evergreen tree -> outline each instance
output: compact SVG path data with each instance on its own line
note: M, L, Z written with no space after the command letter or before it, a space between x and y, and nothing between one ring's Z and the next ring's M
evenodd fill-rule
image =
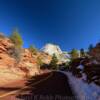
M74 59L78 58L79 56L78 50L74 49L73 48L71 52L70 55L71 53L71 58Z
M39 57L37 57L37 64L41 67L43 64L42 59Z
M13 43L14 43L17 48L21 48L23 44L23 41L18 31L15 29L12 34L11 34L9 38L10 38Z
M83 48L80 50L80 54L82 58L83 57L85 56L85 52Z
M90 43L88 50L89 52L93 49L93 45L91 44Z
M50 63L50 67L53 69L57 69L58 67L57 63L58 61L58 60L55 54L53 54L52 59Z
M14 49L13 50L13 55L12 55L16 60L15 66L18 66L16 65L20 62L21 56L22 48L21 48L23 44L23 41L18 31L15 29L12 33L9 38L10 38L10 39L15 45Z

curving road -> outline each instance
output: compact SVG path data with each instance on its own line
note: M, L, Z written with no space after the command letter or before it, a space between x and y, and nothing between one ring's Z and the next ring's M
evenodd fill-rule
M69 84L67 77L63 74L59 72L50 72L48 73L34 77L33 77L30 79L26 81L25 80L24 88L23 85L19 88L16 87L17 89L9 91L9 92L6 92L1 95L1 96L4 95L4 96L0 98L0 100L75 100L75 96ZM13 88L9 87L12 89L15 87L13 87ZM10 91L11 92L13 93L10 94ZM20 85L21 83L21 82L19 83ZM1 92L3 91L1 90L0 90ZM7 93L9 93L8 96ZM12 85L14 86L15 84ZM16 83L18 84L18 82ZM6 91L6 88L5 89Z

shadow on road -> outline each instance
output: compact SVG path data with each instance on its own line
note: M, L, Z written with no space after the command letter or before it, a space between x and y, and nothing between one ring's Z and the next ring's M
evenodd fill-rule
M26 86L30 86L28 87L28 91L27 92L25 91L22 92L18 95L16 97L22 100L76 100L74 95L68 82L68 80L65 75L62 74L58 72L53 72L52 78L51 76L49 79L48 79L44 81L39 84L35 85L36 86L32 85L32 84L39 81L40 80L45 78L52 73L48 73L37 76L31 78L26 82Z
M8 87L0 87L0 91L12 91L22 89L19 87L20 88L16 88L12 87L14 88Z

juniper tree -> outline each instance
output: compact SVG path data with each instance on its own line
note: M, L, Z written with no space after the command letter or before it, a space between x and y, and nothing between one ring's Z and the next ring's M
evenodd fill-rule
M37 53L37 49L32 45L30 45L29 49L32 54L33 55Z
M58 61L58 60L55 54L53 54L52 59L50 63L50 67L53 69L57 69L58 67L57 63Z
M78 50L74 49L73 48L71 52L70 52L72 60L73 59L75 59L79 57L79 55Z
M84 57L85 56L85 52L83 48L81 50L80 48L80 53L81 57Z
M88 48L88 52L92 52L90 51L93 49L93 45L91 43Z
M10 38L10 40L14 43L17 48L21 48L23 44L23 42L22 38L17 29L15 29L12 33L9 38Z
M15 29L9 37L12 42L13 43L14 43L13 56L16 60L16 66L19 62L21 57L22 48L23 42L22 38L17 29Z

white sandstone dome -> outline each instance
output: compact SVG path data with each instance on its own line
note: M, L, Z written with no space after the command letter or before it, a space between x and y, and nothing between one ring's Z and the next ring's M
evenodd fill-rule
M57 54L55 55L59 54L62 54L62 52L59 46L57 45L52 44L48 43L50 44L46 44L41 50L44 52L49 54L50 55Z
M50 44L46 44L41 50L41 51L46 53L52 56L54 53L56 55L60 63L61 62L69 62L70 60L70 56L67 52L63 52L58 45L53 44L49 43Z

